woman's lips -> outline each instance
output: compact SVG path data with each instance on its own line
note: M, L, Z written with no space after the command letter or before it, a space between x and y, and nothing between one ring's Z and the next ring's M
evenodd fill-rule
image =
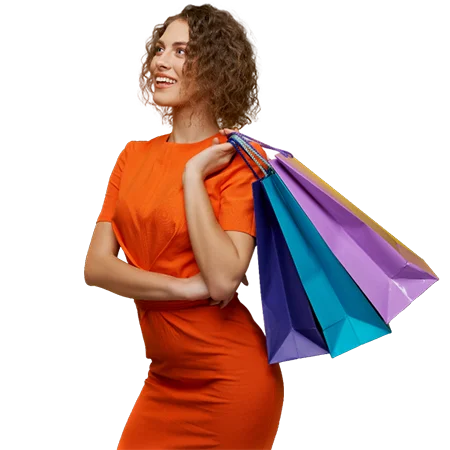
M177 83L155 83L156 88L161 88L163 89L171 87Z

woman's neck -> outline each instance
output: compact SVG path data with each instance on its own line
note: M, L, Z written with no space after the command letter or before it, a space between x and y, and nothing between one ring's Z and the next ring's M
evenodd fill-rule
M202 113L200 106L193 114L185 109L179 110L174 110L173 115L173 126L167 142L184 143L192 143L201 141L219 132L219 128L214 118L209 114L205 112Z

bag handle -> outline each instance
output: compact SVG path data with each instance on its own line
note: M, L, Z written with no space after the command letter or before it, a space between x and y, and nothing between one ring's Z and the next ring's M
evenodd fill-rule
M258 174L254 171L252 166L249 163L244 157L244 156L239 149L235 139L229 139L228 141L236 150L241 156L241 157L253 173L258 181L259 180L262 178L259 178ZM265 172L265 170L261 168L258 163L254 160L252 160L256 162L261 169L264 174ZM249 154L244 150L244 152L247 156Z
M245 141L251 146L249 143L251 141L255 142L259 144L264 148L268 148L280 152L284 156L294 158L293 154L287 151L273 147L258 140L250 137L242 133L232 131L228 136L236 135L240 137Z
M276 148L257 140L250 137L239 132L233 132L228 135L228 140L234 147L252 171L256 178L259 180L260 178L253 168L246 159L243 154L239 148L241 148L255 163L259 167L263 173L265 177L275 172L272 166L250 143L250 141L257 142L263 147L272 149L278 151L285 156L293 158L293 155L291 153L281 149ZM259 157L268 167L268 170L264 169L260 164L255 158L255 156Z

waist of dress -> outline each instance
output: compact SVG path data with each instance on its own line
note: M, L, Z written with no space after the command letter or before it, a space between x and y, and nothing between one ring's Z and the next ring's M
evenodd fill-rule
M138 300L134 299L135 304L140 308L146 310L155 310L159 311L170 310L178 310L197 307L209 305L210 298L206 299L196 300L171 300L167 301L153 300Z

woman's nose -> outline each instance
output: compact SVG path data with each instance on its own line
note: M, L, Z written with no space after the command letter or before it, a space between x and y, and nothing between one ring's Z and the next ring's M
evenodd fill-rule
M170 62L169 60L170 56L165 56L165 53L164 55L160 55L157 61L157 64L158 68L161 67L170 68Z
M167 65L166 65L162 63L161 64L157 64L157 70L159 71L163 71L168 69ZM162 70L163 69L165 70Z

